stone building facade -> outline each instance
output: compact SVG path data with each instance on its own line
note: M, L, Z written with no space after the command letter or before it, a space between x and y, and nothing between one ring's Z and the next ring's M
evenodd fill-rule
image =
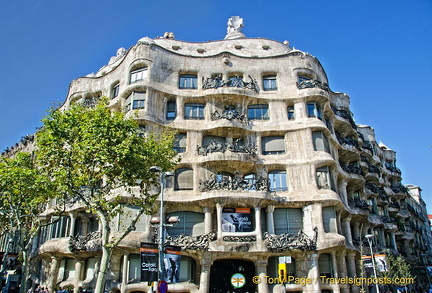
M108 64L94 74L78 78L71 83L63 108L77 101L91 106L101 96L110 97L110 106L139 121L144 133L159 130L163 125L177 130L176 149L181 160L177 165L165 191L165 214L180 217L180 223L167 229L167 242L183 247L179 283L169 285L169 292L359 292L359 286L324 282L325 278L359 276L360 246L364 246L364 235L373 234L375 253L388 249L393 252L405 253L408 260L414 263L424 254L428 253L429 240L422 236L425 221L422 216L410 217L408 189L401 184L401 172L396 166L396 153L376 141L373 128L355 123L350 110L350 99L346 94L334 92L329 88L326 74L319 61L309 54L292 48L288 44L261 38L246 38L241 31L242 19L231 19L225 40L194 43L176 40L172 33L156 39L143 38L128 50L121 48ZM54 226L43 229L34 250L41 269L34 275L37 282L52 289L56 286L89 289L94 285L99 256L97 220L75 205ZM124 293L150 291L147 282L140 282L139 242L153 242L156 233L148 215L141 218L136 230L123 240L113 254L106 290ZM305 284L290 282L278 285L265 276L277 277L280 262L288 276L311 278L313 282ZM246 283L242 288L234 290L229 280L234 273L244 274ZM120 215L112 229L121 229L127 218ZM43 214L49 217L53 211L51 205ZM254 276L259 276L260 282L252 282ZM125 207L132 213L135 207Z

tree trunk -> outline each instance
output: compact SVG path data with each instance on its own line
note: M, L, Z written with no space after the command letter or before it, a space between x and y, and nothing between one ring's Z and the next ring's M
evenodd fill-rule
M102 253L99 267L99 271L97 277L94 293L104 293L107 276L109 263L110 263L112 248L109 248L107 245L109 241L110 231L109 222L101 215L102 233L101 237L102 243Z
M29 273L29 267L30 259L29 254L24 248L22 251L22 272L20 286L20 293L25 293L27 290L27 281Z

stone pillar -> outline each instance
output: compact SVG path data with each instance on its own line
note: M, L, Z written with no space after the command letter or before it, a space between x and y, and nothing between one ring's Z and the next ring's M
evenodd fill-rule
M49 276L47 282L47 288L49 292L54 292L55 287L57 283L58 274L61 260L61 258L54 256L52 256L51 259L51 264Z
M202 259L201 260L201 270L199 288L199 292L206 293L204 292L209 292L210 276L210 274L212 262L209 256L204 255ZM206 254L208 253L203 253Z
M261 207L259 206L255 207L254 206L255 214L255 230L257 242L262 241L262 236L261 219Z
M341 194L340 195L342 201L348 206L348 200L347 189L346 189L348 182L344 180L340 185L340 187L339 189Z
M120 289L121 289L120 293L124 293L126 292L126 288L128 279L128 266L129 254L124 254L123 258L122 269L122 281Z
M395 235L395 231L394 231L390 233L391 240L391 244L392 244L394 250L397 251L398 251L397 246Z
M353 236L356 240L357 239L361 238L360 231L360 224L358 222L354 222L353 225Z
M312 253L307 256L307 269L308 267L307 278L308 278L312 280L312 284L307 284L304 289L306 289L302 292L308 292L312 293L317 292L321 292L321 284L319 276L318 263L318 254L316 253Z
M76 215L72 213L69 213L70 221L70 225L69 234L68 232L69 237L70 237L74 236L74 232L76 223Z
M222 205L220 203L216 203L217 221L217 239L222 239Z
M346 262L346 251L342 251L342 252L336 255L337 261L338 270L338 274L339 278L344 278L348 276ZM350 293L350 286L347 284L342 284L344 285L340 285L342 293Z
M204 207L203 209L204 213L204 233L206 234L211 232L212 228L212 221L210 209L208 207Z
M75 293L79 293L78 283L82 280L83 271L85 267L84 260L80 258L75 258L75 274L73 282L74 284L74 288L73 292Z
M348 243L352 245L352 235L350 222L351 220L351 216L347 216L343 221L343 232L347 242Z
M358 276L357 272L357 268L355 259L356 253L353 251L350 252L349 251L346 258L348 263L347 262L348 276L351 277L356 277ZM351 289L353 293L359 292L359 287L355 285L351 285Z
M269 289L268 285L265 281L265 276L269 275L267 273L267 260L262 260L260 259L255 261L256 273L257 277L258 275L261 281L258 285L258 293L269 293Z
M338 266L337 263L336 253L337 252L333 251L331 253L331 261L333 273L333 277L337 279L339 278ZM340 291L340 286L339 284L335 284L333 285L332 285L334 293L339 293Z
M267 232L270 234L275 234L274 223L274 211L275 207L274 205L270 205L266 207L267 217Z

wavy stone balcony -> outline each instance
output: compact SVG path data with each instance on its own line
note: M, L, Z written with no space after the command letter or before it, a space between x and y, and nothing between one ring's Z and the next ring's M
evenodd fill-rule
M346 123L349 123L353 129L357 130L357 125L356 125L352 116L352 113L348 110L338 109L334 107L331 107L331 108L335 115L337 119Z

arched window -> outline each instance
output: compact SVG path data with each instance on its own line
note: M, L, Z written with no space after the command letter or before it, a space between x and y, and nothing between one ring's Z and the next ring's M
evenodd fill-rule
M188 168L180 168L182 169L177 169L175 173L175 180L174 189L177 190L193 190L193 170Z

